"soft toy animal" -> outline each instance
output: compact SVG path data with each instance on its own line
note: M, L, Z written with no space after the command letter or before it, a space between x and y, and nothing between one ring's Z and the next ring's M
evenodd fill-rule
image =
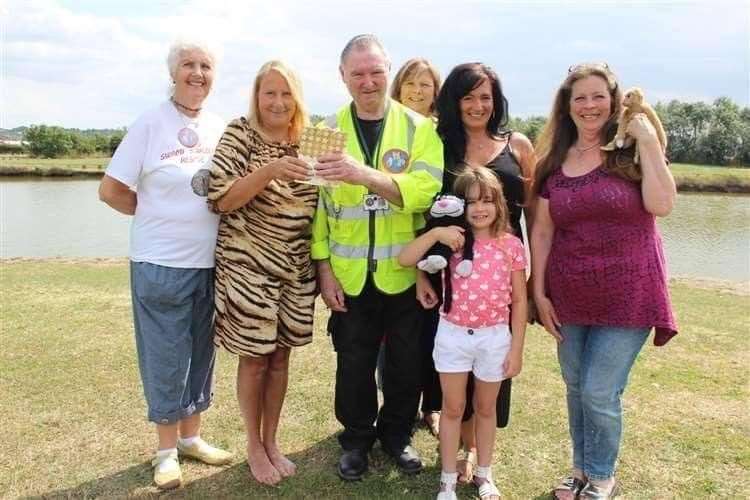
M632 117L637 113L643 113L655 129L663 151L666 151L667 143L666 133L658 116L654 110L644 99L643 91L637 87L633 87L625 92L623 99L623 104L616 134L612 141L606 145L601 147L602 150L609 151L626 148L633 144L634 139L625 133ZM639 164L639 156L637 148L636 148L633 160L635 164Z
M472 234L465 217L465 204L464 200L453 195L446 194L437 196L430 210L430 218L427 223L426 231L438 227L458 226L465 229L465 243L463 251L463 259L458 265L456 269L457 274L465 277L470 275L472 270L473 250L473 240L470 245L469 239ZM448 246L438 242L426 253L424 258L416 264L418 269L433 274L437 273L448 266L449 259L453 252Z
M444 194L437 197L430 210L430 218L427 223L426 231L436 227L458 226L465 229L462 260L456 267L455 271L459 276L466 277L471 275L473 267L473 248L474 238L465 216L465 201L454 195ZM419 270L434 274L444 269L444 311L449 313L452 295L451 274L449 263L450 257L453 253L449 247L438 242L426 253L424 258L416 264Z

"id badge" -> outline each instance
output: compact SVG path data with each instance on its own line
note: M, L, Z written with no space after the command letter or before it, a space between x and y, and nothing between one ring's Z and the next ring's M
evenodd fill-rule
M388 209L388 202L382 197L376 194L368 194L364 196L363 203L363 208L367 211L384 210Z

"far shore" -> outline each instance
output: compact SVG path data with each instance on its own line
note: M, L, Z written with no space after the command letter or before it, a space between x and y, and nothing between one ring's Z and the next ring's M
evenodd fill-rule
M110 158L39 159L24 157L0 156L0 178L22 178L26 177L37 178L101 178ZM684 192L728 193L750 194L750 168L743 168L673 163L671 167L677 184L678 191Z
M670 282L675 285L683 285L699 289L712 290L723 293L728 293L741 296L750 296L750 281L734 281L711 278L704 278L684 276L670 276ZM20 257L0 258L0 266L8 264L41 263L53 263L79 265L81 264L92 265L101 265L106 266L120 264L126 264L129 258L124 257Z

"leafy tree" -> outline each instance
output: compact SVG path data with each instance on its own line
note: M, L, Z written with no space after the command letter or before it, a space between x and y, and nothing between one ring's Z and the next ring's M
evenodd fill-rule
M74 148L74 142L73 135L60 127L41 125L33 125L24 132L24 137L28 144L30 155L36 157L54 158L66 155L72 152Z

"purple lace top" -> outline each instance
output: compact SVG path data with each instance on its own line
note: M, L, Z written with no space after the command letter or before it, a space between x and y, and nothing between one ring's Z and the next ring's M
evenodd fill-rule
M562 324L603 325L635 328L642 327L655 328L654 345L663 345L678 332L670 302L662 244L654 216L644 209L639 185L608 174L600 168L578 177L566 177L559 167L544 183L540 195L549 201L549 210L555 229L545 274L546 290Z

